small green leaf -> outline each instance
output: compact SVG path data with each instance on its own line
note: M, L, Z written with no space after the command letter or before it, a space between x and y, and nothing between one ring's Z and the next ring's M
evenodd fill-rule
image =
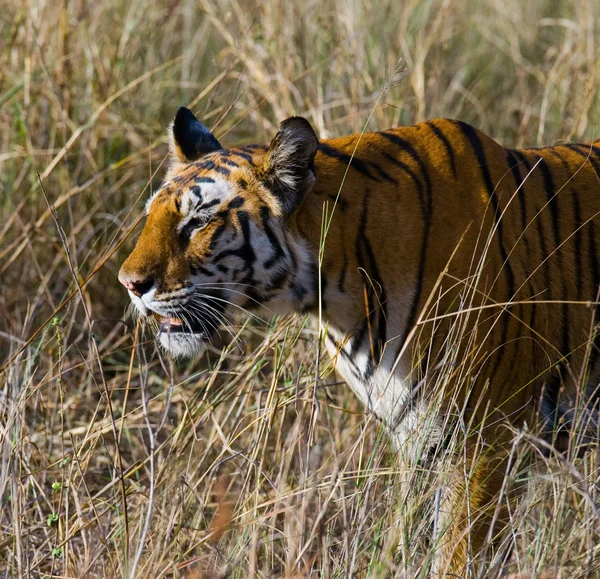
M70 456L66 456L65 458L61 460L58 464L58 467L61 468L65 466L69 462L71 458Z

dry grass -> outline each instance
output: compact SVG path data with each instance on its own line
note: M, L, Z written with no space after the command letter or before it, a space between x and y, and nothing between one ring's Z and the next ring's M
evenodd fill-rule
M304 114L324 137L342 134L367 128L405 124L438 115L469 121L508 145L552 143L556 140L599 137L600 7L595 0L491 0L319 1L109 0L4 0L0 19L0 347L4 366L0 379L0 568L5 576L56 577L425 577L432 558L437 497L444 480L444 458L434 471L421 462L403 464L390 451L385 435L323 362L320 387L315 389L317 333L305 320L294 318L233 328L243 339L204 360L174 366L155 352L150 335L138 330L124 313L127 301L115 274L131 243L144 199L159 183L163 168L165 127L180 104L190 105L225 144L268 141L282 117ZM533 475L521 469L519 456L533 452L525 433L517 433L515 459L509 477L525 487L525 498L512 513L513 550L497 553L485 577L498 577L506 554L510 572L530 577L599 577L598 453L590 453L580 462L540 459ZM49 211L35 173L40 175L56 216Z

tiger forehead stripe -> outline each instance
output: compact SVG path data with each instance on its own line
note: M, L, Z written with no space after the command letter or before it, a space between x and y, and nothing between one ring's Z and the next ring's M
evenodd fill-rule
M180 203L182 215L187 215L195 212L204 210L231 199L235 196L235 189L230 182L222 179L217 179L205 177L196 178L193 185L182 193Z

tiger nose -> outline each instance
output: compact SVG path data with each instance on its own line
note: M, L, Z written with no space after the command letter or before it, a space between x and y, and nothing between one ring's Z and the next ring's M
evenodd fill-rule
M151 289L154 284L154 279L151 277L144 279L136 278L120 272L118 278L121 284L138 297L142 297L142 295L146 293Z

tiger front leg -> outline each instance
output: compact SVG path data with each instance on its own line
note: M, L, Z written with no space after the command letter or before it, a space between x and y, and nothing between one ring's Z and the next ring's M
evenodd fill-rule
M437 551L432 577L458 577L466 579L477 577L486 557L492 554L488 551L484 552L484 548L495 546L508 521L507 497L504 482L509 462L509 452L499 444L486 448L480 439L467 442L466 446L456 459L451 470L449 483L441 501L438 524Z

